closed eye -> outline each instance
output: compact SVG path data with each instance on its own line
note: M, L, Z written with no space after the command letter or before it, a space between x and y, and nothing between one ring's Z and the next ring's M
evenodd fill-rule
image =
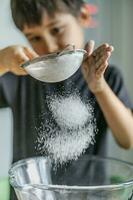
M37 42L41 41L41 37L39 36L36 36L29 38L29 41L32 42Z
M54 36L59 34L62 33L63 29L62 27L55 27L51 29L51 34L54 35Z

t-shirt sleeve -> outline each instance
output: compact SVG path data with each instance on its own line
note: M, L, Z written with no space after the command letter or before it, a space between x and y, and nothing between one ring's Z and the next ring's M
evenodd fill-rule
M7 107L7 103L6 98L4 92L3 83L2 79L3 80L0 76L0 108Z
M133 109L133 103L132 103L130 98L126 87L124 81L123 77L120 71L117 67L111 66L109 66L106 71L105 76L105 78L107 82L113 91L117 96L124 104L126 107L131 109L132 111Z
M0 108L8 107L12 107L10 106L12 105L15 92L15 90L16 80L14 75L10 73L6 73L6 74L0 77Z

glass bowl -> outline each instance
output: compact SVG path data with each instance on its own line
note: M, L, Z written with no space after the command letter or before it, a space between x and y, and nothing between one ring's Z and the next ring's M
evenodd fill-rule
M99 157L86 155L81 158L66 165L55 168L49 159L45 157L35 157L19 161L12 165L11 169L9 171L9 177L10 183L14 188L16 193L19 200L83 200L133 200L133 165L126 162L110 158L101 158Z

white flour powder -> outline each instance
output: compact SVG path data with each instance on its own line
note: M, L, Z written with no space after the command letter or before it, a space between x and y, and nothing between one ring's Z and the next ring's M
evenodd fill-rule
M91 143L94 143L94 137L96 129L96 125L94 119L93 109L91 105L88 103L88 105L87 105L81 101L80 97L77 95L69 95L71 96L65 98L63 97L54 97L48 98L48 106L50 110L52 113L52 117L55 122L56 122L57 126L56 128L53 124L51 120L46 120L38 130L39 134L38 139L38 145L37 149L43 153L45 154L47 153L50 158L57 164L62 164L70 160L75 160L88 148Z
M88 110L85 105L85 104L82 103L81 99L77 96L69 96L71 97L63 98L58 98L50 102L50 108L53 114L54 119L55 119L60 126L60 127L67 128L77 128L82 126L86 123L89 118L91 119L92 115L89 108Z
M47 141L48 146L47 144L48 151L51 157L54 161L54 163L60 163L60 164L64 163L69 160L76 160L85 150L92 141L93 137L92 132L93 134L93 127L89 127L91 128L88 128L88 133L87 135L87 130L74 131L70 133L68 132L67 131L62 134L62 132L59 132L57 136L54 138L49 138ZM91 135L89 133L90 131Z

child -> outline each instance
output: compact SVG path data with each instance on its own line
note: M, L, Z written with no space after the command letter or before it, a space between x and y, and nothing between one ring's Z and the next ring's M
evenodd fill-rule
M28 48L19 46L8 47L7 49L1 50L0 63L1 74L5 74L0 79L0 107L10 106L12 109L14 121L13 154L13 162L28 157L35 155L34 142L36 138L35 133L36 120L41 112L44 112L44 123L50 116L45 100L47 95L51 95L58 91L58 87L65 91L69 90L68 86L72 83L75 89L79 92L82 99L92 99L94 103L93 103L98 132L95 137L95 144L88 147L85 152L86 155L93 154L105 155L106 151L106 133L108 126L112 131L113 135L119 145L127 149L133 147L133 117L131 112L133 107L129 99L121 74L118 69L112 66L108 66L108 60L113 50L113 47L107 44L102 45L93 52L95 42L91 41L86 45L87 55L83 64L79 70L71 77L67 80L53 84L44 84L36 80L29 76L24 76L26 72L18 66L23 62L29 60L37 56L54 52L64 49L67 44L75 44L76 48L84 48L84 40L82 28L87 28L89 24L89 16L87 7L83 0L11 0L11 6L13 19L16 25L27 38L35 52L34 52ZM83 171L82 165L79 161L78 165ZM15 76L17 75L24 75L22 76Z

